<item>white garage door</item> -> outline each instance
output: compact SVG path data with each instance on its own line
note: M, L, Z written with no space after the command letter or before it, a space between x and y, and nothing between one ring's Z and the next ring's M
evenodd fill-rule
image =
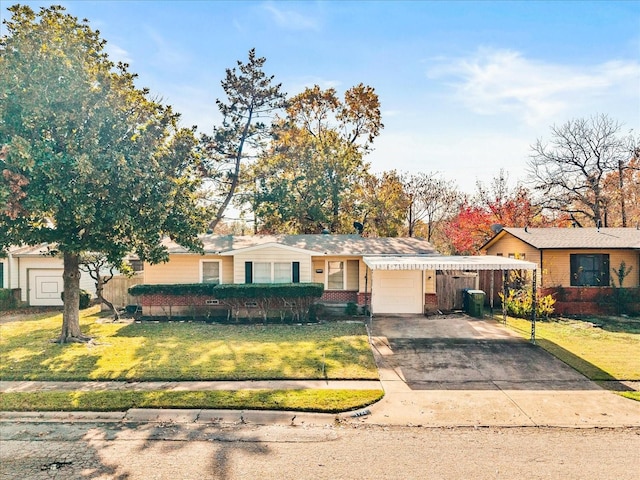
M419 270L380 270L373 273L372 309L374 314L389 313L412 313L423 314L423 289L422 280L423 272Z
M33 306L59 306L63 305L61 294L63 290L63 269L31 269L28 271L29 283L29 304Z

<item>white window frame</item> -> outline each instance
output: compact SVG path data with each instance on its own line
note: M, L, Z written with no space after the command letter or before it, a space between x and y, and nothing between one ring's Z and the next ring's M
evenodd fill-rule
M276 283L280 284L285 283L292 283L293 279L293 263L292 261L284 262L283 262L276 261L272 262L272 283L276 284ZM275 279L276 271L275 273L276 268L276 264L285 265L289 266L288 267L288 280L284 282L279 282L281 281L276 282L276 277Z
M199 263L199 282L201 283L205 283L203 280L204 263L218 263L218 267L219 275L218 284L222 284L222 277L223 279L222 270L222 264L221 260L213 259L201 259ZM206 282L209 283L213 283L211 282Z
M338 291L344 291L346 288L347 277L346 279L347 264L346 260L326 260L325 265L325 285L327 290ZM342 273L342 288L337 289L335 288L330 288L329 283L329 263L333 262L338 262L343 264Z
M253 266L252 275L253 276L252 281L254 283L273 283L273 262L258 261L254 261L252 262ZM269 267L269 278L265 281L260 281L256 280L256 266L258 265L268 265Z

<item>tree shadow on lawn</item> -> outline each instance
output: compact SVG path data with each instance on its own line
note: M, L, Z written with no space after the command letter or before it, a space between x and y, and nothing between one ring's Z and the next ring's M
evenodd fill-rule
M537 344L556 357L589 379L607 390L618 392L635 391L634 389L622 382L597 366L565 349L559 345L546 339L538 339Z
M25 335L3 335L0 351L0 380L43 380L56 381L89 379L86 374L95 370L100 357L98 351L92 352L87 344L61 344L51 341L59 335L60 327L38 329Z
M223 326L195 323L148 323L131 324L121 328L113 338L144 338L129 353L131 361L135 360L135 369L127 374L127 379L164 380L239 380L371 378L377 376L372 357L370 362L362 362L362 355L370 352L367 342L363 340L359 348L350 341L331 337L307 338L302 327L279 327Z

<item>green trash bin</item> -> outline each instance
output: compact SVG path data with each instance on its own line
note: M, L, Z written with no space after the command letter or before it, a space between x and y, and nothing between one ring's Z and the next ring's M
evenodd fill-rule
M485 292L481 290L467 290L466 292L467 298L465 304L468 306L467 313L471 316L478 318L483 318L484 312Z

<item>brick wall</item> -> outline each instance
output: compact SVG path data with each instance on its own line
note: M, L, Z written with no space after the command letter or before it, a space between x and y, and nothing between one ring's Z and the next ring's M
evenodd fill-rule
M432 313L438 311L438 301L437 294L433 293L425 293L424 297L424 313Z
M216 298L212 296L194 295L178 295L156 294L146 294L141 296L140 304L144 307L145 306L201 306L206 305L206 301L214 299Z
M358 292L357 297L357 304L362 306L365 305L371 305L371 293Z
M333 290L329 291L325 290L322 297L321 296L320 302L348 303L350 302L357 303L358 301L358 291L341 291Z
M542 288L539 292L541 296L552 295L556 300L554 307L554 315L605 315L615 313L615 304L612 302L615 294L613 287L553 287L549 288ZM632 312L640 312L640 288L628 289L635 298L627 307Z

